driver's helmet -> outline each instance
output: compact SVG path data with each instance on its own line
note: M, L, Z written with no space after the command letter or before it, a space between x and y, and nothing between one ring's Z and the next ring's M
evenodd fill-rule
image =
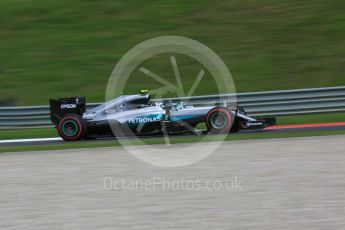
M146 89L142 89L138 92L141 94L148 94L148 90Z

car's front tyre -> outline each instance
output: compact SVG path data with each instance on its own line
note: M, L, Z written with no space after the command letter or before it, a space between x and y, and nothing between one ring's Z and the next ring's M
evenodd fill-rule
M234 117L232 113L232 112L225 108L218 107L213 109L208 112L206 119L206 124L209 132L217 134L224 134L229 133L232 127L234 121Z

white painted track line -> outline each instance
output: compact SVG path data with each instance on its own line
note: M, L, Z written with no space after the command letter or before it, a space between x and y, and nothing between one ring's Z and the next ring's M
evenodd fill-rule
M26 139L21 139L5 140L0 140L0 144L15 143L22 143L33 142L37 142L54 141L59 141L63 139L59 137L55 137L53 138L42 138Z

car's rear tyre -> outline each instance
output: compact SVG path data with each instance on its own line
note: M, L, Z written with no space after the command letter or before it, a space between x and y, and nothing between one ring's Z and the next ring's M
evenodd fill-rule
M81 139L85 137L87 130L85 121L83 120L81 116L73 114L71 114L63 117L60 121L57 128L60 136L62 138L66 141L76 141Z
M224 108L214 108L208 112L206 119L206 124L209 132L219 134L229 133L232 127L232 125L234 121L233 114L228 109Z

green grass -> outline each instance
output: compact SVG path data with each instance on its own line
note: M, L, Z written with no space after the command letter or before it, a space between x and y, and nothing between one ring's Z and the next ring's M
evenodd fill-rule
M0 130L0 140L11 139L19 139L38 138L43 138L56 137L58 136L57 131L55 128L39 128L37 129L25 129L5 130Z
M289 116L277 117L277 123L280 125L301 124L311 124L322 123L341 122L345 122L345 113L332 113L330 114L317 114L309 115Z
M183 0L170 1L158 0L149 1L131 0L125 1L103 0L98 1L84 0L49 0L37 2L36 0L1 0L0 5L0 101L11 101L18 105L47 104L49 98L77 95L84 95L92 102L104 101L104 96L107 80L116 62L131 48L144 40L158 36L167 35L185 36L200 41L215 51L224 61L230 69L239 92L345 85L343 73L345 61L344 56L345 45L344 40L345 18L343 1L305 0L250 0L246 1L234 0L229 1ZM200 67L199 64L182 56L177 56L185 89L190 87ZM159 75L172 81L172 71L168 57L163 55L143 63L147 67ZM130 93L142 88L152 89L160 86L157 82L148 80L145 76L136 70L131 77L126 92ZM195 94L206 94L217 93L213 80L206 71L205 78Z
M4 147L0 147L0 152L8 152L31 151L56 150L66 149L85 148L115 147L121 145L115 138L114 140L102 141L80 142L64 143L56 145L45 145L23 146ZM311 136L338 135L345 135L345 130L335 130L331 131L295 131L283 133L269 132L242 134L227 135L224 141L246 140L257 139L284 138ZM171 144L186 143L190 143L200 141L208 142L211 141L219 141L224 139L224 137L220 135L215 135L211 136L206 136L208 137L200 136L174 137L171 138ZM150 138L148 139L143 139L144 143L150 145L161 144L165 143L163 138ZM125 145L139 145L143 143L137 141L128 141Z

